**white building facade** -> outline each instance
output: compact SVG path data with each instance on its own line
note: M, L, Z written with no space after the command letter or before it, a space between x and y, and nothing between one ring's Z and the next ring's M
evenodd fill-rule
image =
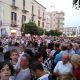
M80 36L80 26L78 27L77 28L77 36Z
M51 26L51 20L50 13L46 12L46 20L45 29L46 31L50 31L52 29Z
M33 16L37 16L35 17L34 18L35 22L38 26L43 27L44 27L45 22L43 14L46 15L44 14L46 9L43 5L40 4L35 0L0 0L0 37L2 35L6 35L10 36L13 35L20 36L21 34L21 29L23 24L29 22L31 19L33 22ZM38 10L40 7L40 13L38 13L39 11ZM40 21L39 23L39 19L40 17ZM40 14L40 16L37 15ZM32 2L34 1L34 3ZM32 5L34 4L34 6Z
M51 26L53 30L57 30L61 32L63 32L64 20L64 16L65 16L64 12L60 11L62 12L54 11L52 12L51 13Z
M63 31L65 31L62 33L68 37L77 37L77 27L65 27Z
M49 29L52 30L56 30L63 33L64 22L65 18L64 20L65 13L61 11L60 12L56 11L51 11L53 12L47 12L46 15L46 27L49 26ZM48 25L47 23L48 21Z

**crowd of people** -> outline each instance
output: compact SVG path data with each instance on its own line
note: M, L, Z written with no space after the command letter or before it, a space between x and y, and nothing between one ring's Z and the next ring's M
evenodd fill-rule
M14 37L0 38L0 54L2 54L4 59L0 61L0 80L80 80L80 38L73 38L59 37L37 36L29 36L27 37L23 36L21 37ZM14 49L10 50L9 49L10 46L14 46ZM16 47L18 48L15 48Z

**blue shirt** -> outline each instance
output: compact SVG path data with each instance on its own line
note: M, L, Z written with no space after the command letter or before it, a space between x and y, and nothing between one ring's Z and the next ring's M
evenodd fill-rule
M74 52L79 55L80 55L80 49L78 49Z
M68 52L70 56L76 53L75 52L73 49L69 49L71 50L68 50Z
M55 56L54 63L57 64L57 62L62 60L62 57L64 53L67 53L67 51L61 51L60 53Z

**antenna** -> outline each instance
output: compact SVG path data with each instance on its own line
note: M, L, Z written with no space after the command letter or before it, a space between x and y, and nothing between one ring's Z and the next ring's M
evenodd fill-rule
M52 3L50 7L51 7L51 11L55 11L55 3L56 2Z

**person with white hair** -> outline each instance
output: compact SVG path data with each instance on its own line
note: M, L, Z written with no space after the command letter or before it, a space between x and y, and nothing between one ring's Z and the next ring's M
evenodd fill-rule
M67 79L68 80L73 80L71 79L72 75L72 65L69 61L69 54L63 54L62 61L59 61L55 67L53 73L54 71L54 75L57 76L57 80L63 80Z
M73 76L77 79L75 80L80 80L80 55L76 54L75 54L71 56L71 62L73 66Z

